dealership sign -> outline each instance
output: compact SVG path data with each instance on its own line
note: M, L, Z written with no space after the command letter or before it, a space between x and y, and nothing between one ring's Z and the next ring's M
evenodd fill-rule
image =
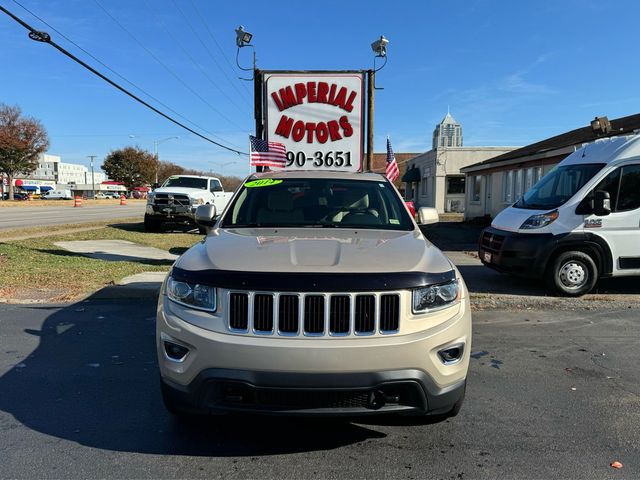
M363 155L363 113L364 109L363 92L363 72L328 72L324 73L306 72L264 72L265 133L267 141L284 143L287 151L287 169L361 171Z

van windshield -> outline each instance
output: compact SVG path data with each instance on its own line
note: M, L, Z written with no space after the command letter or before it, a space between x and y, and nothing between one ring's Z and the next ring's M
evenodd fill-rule
M302 228L345 228L399 230L413 230L414 226L406 208L397 193L388 182L384 182L344 179L267 179L247 181L229 208L222 223L223 228L287 227Z
M606 165L604 164L577 164L573 165L561 166L554 169L545 176L530 189L512 206L516 208L546 210L557 208L567 201L581 188L599 171Z

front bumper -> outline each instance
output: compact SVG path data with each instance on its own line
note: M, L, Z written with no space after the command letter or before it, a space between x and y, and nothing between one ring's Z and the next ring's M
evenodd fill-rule
M163 394L183 412L216 413L235 411L306 415L356 415L380 413L429 414L447 413L463 398L471 345L471 314L466 293L461 302L424 320L406 319L405 324L420 322L423 327L392 335L350 338L295 338L239 335L206 329L184 321L164 296L160 299L157 320L157 347ZM438 351L457 344L463 345L463 354L457 363L445 364L438 355ZM170 359L164 349L164 340L186 346L190 352L180 361Z
M212 368L203 371L188 385L184 386L161 378L163 395L181 411L188 413L215 414L241 411L267 414L290 415L319 415L344 416L392 413L408 415L446 414L464 397L466 381L461 381L444 388L439 388L424 371L416 370L403 370L376 372L333 374L307 374L276 372L250 371Z
M501 230L489 226L480 234L478 255L484 265L501 272L525 277L538 279L543 277L549 256L557 242L552 234L526 234Z
M195 211L197 206L193 205L185 206L187 205L163 205L147 204L145 214L152 216L160 217L167 220L178 221L194 221L195 217Z

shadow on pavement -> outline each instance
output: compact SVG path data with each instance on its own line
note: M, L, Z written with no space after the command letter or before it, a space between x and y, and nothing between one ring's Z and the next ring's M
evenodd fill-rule
M105 450L158 454L201 456L256 456L332 449L374 438L385 437L385 434L345 421L309 420L248 416L217 417L185 423L177 422L164 408L161 401L154 343L155 300L124 300L116 302L90 299L50 313L51 306L35 306L30 308L43 311L41 328L24 329L20 335L39 336L39 347L0 378L0 409L7 412L29 429L58 438Z
M480 234L484 227L475 224L464 222L442 222L432 225L420 225L420 229L426 238L440 249L444 251L478 251L478 242Z
M166 265L171 266L174 262L174 260L164 259L151 259L121 254L116 254L109 252L94 252L92 255L72 252L62 249L37 249L37 251L53 255L64 256L73 256L87 258L94 258L106 261L121 261L158 266Z

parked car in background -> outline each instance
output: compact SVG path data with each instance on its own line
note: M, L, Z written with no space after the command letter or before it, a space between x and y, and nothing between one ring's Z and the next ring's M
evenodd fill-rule
M73 196L71 190L65 189L63 190L53 190L43 193L40 198L43 200L64 199L73 199Z
M549 286L561 295L576 296L587 294L601 277L640 276L640 134L597 140L579 149L567 157L529 190L514 204L498 214L490 227L484 230L480 238L479 257L484 264L496 270L516 275L546 280Z
M164 224L178 224L195 225L194 217L197 206L208 204L215 205L217 213L222 214L233 194L225 191L219 179L214 177L189 175L176 175L168 178L161 187L148 194L144 222L145 232L160 232ZM200 233L204 233L202 228Z
M25 193L18 192L14 192L14 200L18 200L22 201L24 200L28 200L28 195ZM9 194L10 193L6 192L2 195L4 200L9 200Z

